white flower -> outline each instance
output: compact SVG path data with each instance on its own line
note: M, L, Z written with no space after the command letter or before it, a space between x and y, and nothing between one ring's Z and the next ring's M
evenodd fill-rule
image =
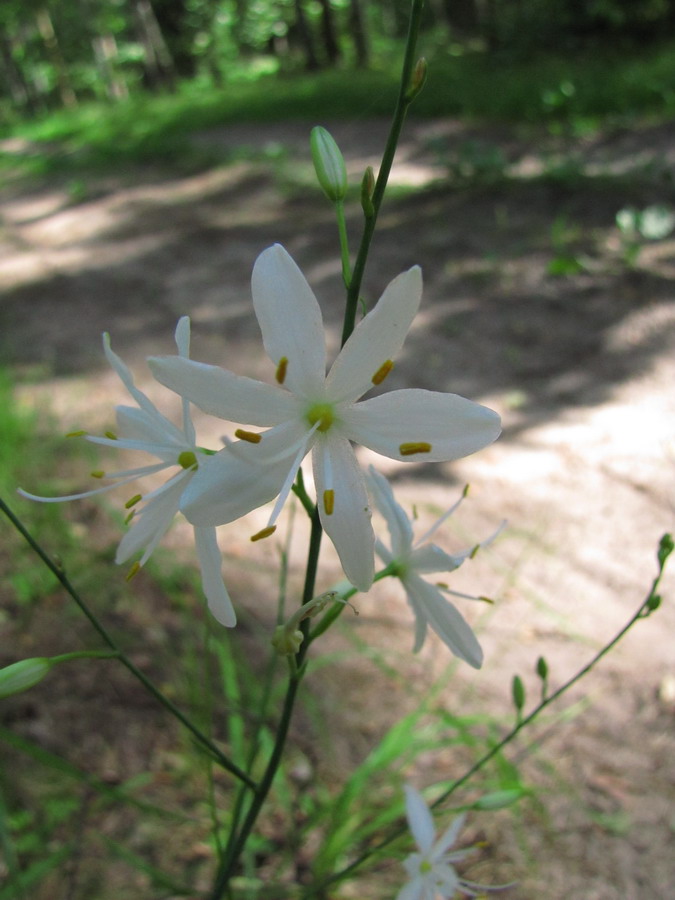
M371 466L369 470L369 485L376 506L386 521L390 536L391 549L386 548L378 538L375 545L376 552L387 566L393 566L406 591L408 601L414 612L416 620L414 652L420 651L425 639L429 624L453 653L477 669L481 667L483 656L482 650L472 630L457 609L443 596L442 592L469 599L477 599L451 590L444 585L433 585L421 578L419 573L431 573L455 570L479 548L473 547L456 556L450 555L437 546L428 542L438 529L460 504L464 495L414 544L412 526L406 513L396 501L388 481ZM501 527L479 546L484 546L495 538Z
M456 841L465 819L463 815L456 818L445 832L437 839L432 815L421 794L410 785L405 785L406 813L411 831L419 851L409 855L403 864L410 878L409 882L399 891L396 900L434 900L439 896L445 900L455 897L457 892L473 898L488 890L500 890L509 885L494 887L485 886L460 878L452 863L460 862L474 851L473 847L448 853Z
M371 586L374 572L374 543L367 492L351 441L398 460L442 461L466 456L494 441L500 432L500 419L493 411L455 395L423 390L398 390L361 402L356 401L387 376L418 308L422 289L420 268L412 268L392 281L372 311L360 322L326 376L326 355L322 315L316 298L299 268L279 244L259 255L252 274L253 302L267 353L276 368L277 385L270 385L212 366L174 357L149 361L158 380L209 413L234 422L270 429L260 434L239 429L234 434L241 439L201 466L185 496L181 507L190 521L203 525L225 524L279 495L267 528L253 538L269 535L306 454L311 450L321 523L337 549L346 576L362 591ZM252 466L260 473L257 478L249 472Z
M162 415L146 395L136 387L131 372L119 356L111 350L109 334L104 334L104 353L138 407L120 406L116 408L118 434L101 437L86 435L89 441L111 447L146 452L158 458L161 462L111 473L95 472L95 477L112 479L115 483L77 494L52 498L42 497L19 490L24 497L43 502L62 502L96 495L165 469L174 468L179 469L165 484L143 497L137 493L127 504L133 524L120 543L116 555L116 562L121 564L143 550L140 562L132 568L132 572L146 562L170 526L178 510L183 495L205 457L195 443L195 430L190 416L188 400L183 400L182 430ZM236 616L221 574L221 559L214 527L194 527L195 542L200 564L203 588L212 614L222 624L230 627L236 625ZM174 334L181 359L189 358L190 326L188 317L181 317Z

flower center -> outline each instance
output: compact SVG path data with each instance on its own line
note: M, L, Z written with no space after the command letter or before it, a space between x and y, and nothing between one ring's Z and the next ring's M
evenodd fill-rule
M191 451L184 451L179 454L177 462L184 469L188 470L193 468L197 468L198 465L195 453Z
M318 431L326 433L334 423L334 411L332 405L328 403L319 403L311 406L306 415L307 420L312 427L318 424Z
M432 871L433 867L431 863L427 859L423 859L420 863L419 869L421 874L426 874Z

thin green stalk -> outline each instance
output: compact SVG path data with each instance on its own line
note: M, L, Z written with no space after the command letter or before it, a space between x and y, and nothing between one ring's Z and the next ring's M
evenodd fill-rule
M398 142L407 111L414 98L409 92L411 81L416 60L416 46L425 0L413 0L398 96L394 114L372 198L373 212L366 219L363 233L347 292L347 305L342 336L342 345L344 345L354 329L361 286L372 238L393 162Z
M583 667L552 694L544 699L526 716L521 719L513 728L431 804L432 809L438 808L456 791L468 781L493 758L512 742L521 731L538 717L543 710L558 699L587 674L611 651L639 619L647 617L658 605L657 590L662 577L666 560L672 549L672 538L666 534L661 541L659 555L659 571L653 582L649 593L633 616L607 644ZM403 824L393 829L385 838L372 846L355 860L338 872L306 890L302 895L303 899L320 895L328 886L342 880L357 869L367 860L378 853L407 831L407 826Z
M68 578L64 569L53 561L42 547L27 530L0 496L0 508L45 565L55 576L89 621L98 634L116 655L121 663L141 682L148 692L176 718L193 736L201 747L207 751L225 769L245 783L253 790L256 786L254 780L237 766L172 703L129 658L113 639L97 617L81 597Z
M335 202L335 208L337 220L341 254L342 276L345 287L349 290L351 279L351 270L345 214L343 201L339 200Z

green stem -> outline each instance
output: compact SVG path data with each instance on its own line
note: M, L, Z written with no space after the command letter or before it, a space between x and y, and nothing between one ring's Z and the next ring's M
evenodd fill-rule
M413 0L397 102L372 198L373 214L366 219L363 233L353 270L347 293L347 305L342 336L342 345L344 345L354 329L361 286L371 242L394 158L397 145L408 108L413 100L408 94L416 58L416 46L422 15L424 0Z
M55 563L27 530L5 502L0 497L0 509L26 541L45 565L54 575L75 602L104 642L108 645L119 660L143 685L149 693L175 717L193 736L201 747L211 754L218 764L252 788L256 787L255 782L235 764L174 705L147 677L129 658L119 647L100 621L78 593L68 578L64 569Z
M342 274L344 285L349 290L351 279L351 267L350 262L344 205L342 200L336 200L335 205L336 215L337 219L341 254Z
M521 731L539 716L543 710L558 699L587 674L611 651L640 618L644 618L653 611L652 602L657 596L657 590L661 580L665 563L669 550L663 557L659 556L659 571L652 584L649 594L632 617L610 641L582 668L552 694L544 699L526 716L521 719L513 728L431 804L431 808L435 809L445 803L449 797L469 780L492 759L514 740ZM395 828L385 837L340 871L309 888L302 895L303 899L319 895L330 885L342 880L360 867L363 863L408 831L406 824ZM663 537L661 545L663 547L667 536Z

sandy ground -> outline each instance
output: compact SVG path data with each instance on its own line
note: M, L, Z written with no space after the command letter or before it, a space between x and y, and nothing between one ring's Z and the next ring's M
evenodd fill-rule
M614 214L623 207L675 202L672 128L647 129L564 146L505 131L470 131L454 122L411 123L406 130L364 280L364 295L372 303L394 275L416 262L424 269L423 307L387 385L450 390L496 408L504 419L504 434L495 445L467 460L433 467L376 461L393 480L401 503L419 508L420 530L470 482L473 491L443 539L451 551L480 540L506 518L509 525L494 546L456 574L452 587L493 597L494 606L466 603L461 608L479 627L487 661L479 673L462 666L442 698L450 711L465 715L477 708L509 722L511 675L521 673L533 703L539 689L533 666L541 654L549 661L552 689L572 675L618 630L640 604L655 573L655 548L674 520L675 238L645 244L634 267L625 266ZM148 382L143 356L169 351L178 315L193 317L193 357L268 380L273 374L261 346L249 294L250 270L258 253L276 240L284 244L301 266L322 303L332 352L338 347L342 292L332 213L311 183L305 125L231 128L198 136L200 143L222 148L225 165L189 176L142 169L104 177L3 189L0 241L0 358L16 375L18 395L28 403L49 404L65 430L110 426L110 404L124 401L120 386L101 358L100 335L104 329L152 396L164 396ZM509 897L555 900L661 900L675 894L675 595L673 572L663 580L663 607L648 620L638 624L613 654L508 753L539 792L512 820L503 813L484 826L492 844L492 866L474 871L489 880L519 878ZM361 760L396 712L380 698L386 677L363 657L317 679L315 691L330 714L333 763L347 767ZM449 662L443 646L431 639L418 658L409 657L411 615L396 584L384 583L358 604L360 614L344 626L381 649L388 646L406 676L425 692ZM271 570L262 549L249 556L248 525L221 529L229 579L245 615L264 620L271 614L264 597ZM382 122L333 125L355 180L383 146ZM448 753L424 757L409 775L419 784L456 775L457 760ZM479 161L497 148L512 177L505 181ZM199 419L205 444L215 445L226 426ZM557 277L549 272L552 259L576 259L576 271ZM292 553L292 584L301 572L300 527ZM355 245L359 232L359 207L349 205L349 230ZM326 547L325 583L339 574ZM171 540L180 547L187 530L178 527ZM262 511L251 516L250 531L266 518ZM350 645L343 632L334 647Z

